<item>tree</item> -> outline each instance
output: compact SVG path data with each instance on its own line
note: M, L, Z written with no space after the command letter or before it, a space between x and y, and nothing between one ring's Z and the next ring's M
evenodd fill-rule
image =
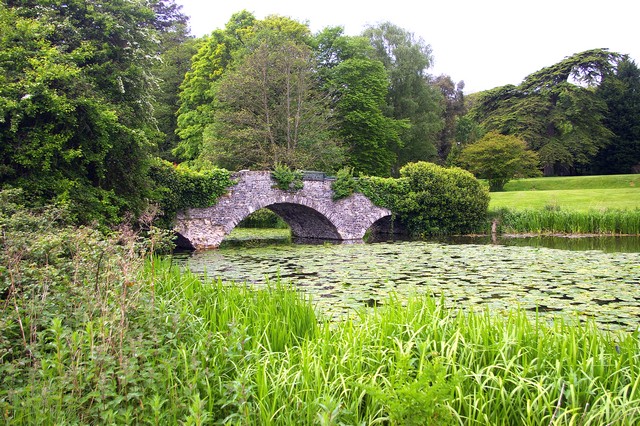
M232 169L250 167L273 168L277 163L296 168L317 168L332 170L341 165L342 155L341 148L331 135L328 102L317 89L314 73L315 65L310 47L295 40L282 38L282 33L276 31L273 37L262 35L262 43L251 50L238 66L223 77L217 88L215 120L206 130L203 136L203 156L214 163Z
M347 147L347 163L355 172L375 176L389 176L396 161L395 151L400 143L399 133L407 126L404 122L384 116L383 111L388 83L384 68L380 62L368 59L354 59L344 60L333 69L331 82L335 87L334 92L337 98L335 109L338 122L338 133L342 138Z
M329 27L320 32L316 37L316 55L318 59L318 73L321 86L331 101L336 132L343 143L346 151L345 163L355 172L367 175L388 176L396 163L398 146L401 142L399 136L400 132L407 127L407 123L388 117L384 113L388 108L386 101L389 85L386 71L380 60L373 58L373 48L366 37L344 37L342 27Z
M596 87L611 76L617 65L625 56L605 49L595 49L573 55L556 64L531 74L518 86L508 85L481 93L471 111L472 117L486 129L519 137L527 141L530 148L538 152L546 175L575 173L585 170L599 150L607 144L611 136L603 121L607 106L596 93Z
M477 142L467 146L461 151L460 160L476 177L488 180L491 191L501 191L506 183L514 177L533 177L541 174L537 168L539 161L535 152L528 150L525 142L517 137L508 135L502 135L495 132L490 132Z
M183 41L167 48L160 56L161 61L153 71L158 80L154 93L154 117L157 123L158 129L161 133L158 137L158 156L171 161L177 161L174 151L178 145L180 140L177 134L178 124L177 114L180 103L180 87L191 65L191 58L196 54L201 43L201 39L188 38Z
M465 82L461 81L455 84L449 75L440 75L434 79L433 85L439 89L442 95L443 109L444 125L438 136L436 145L440 162L446 162L450 151L455 142L458 118L464 116L467 111L465 104L463 89Z
M176 157L171 153L178 143L179 139L176 133L177 125L177 111L179 104L179 89L191 64L191 59L197 52L200 40L196 39L189 34L188 17L182 13L182 6L176 4L174 0L155 0L150 4L155 14L154 27L158 33L159 42L157 46L159 58L152 72L158 83L153 87L153 111L159 132L157 136L158 154L163 158L174 161Z
M224 30L216 30L204 42L193 60L182 87L178 120L178 134L181 139L175 153L184 159L211 163L233 169L248 167L272 167L279 163L295 168L312 167L332 169L340 165L343 153L331 133L328 104L318 89L315 57L312 50L313 41L308 26L288 18L273 15L259 21L249 13L245 11L233 15Z
M445 162L447 166L461 166L459 158L461 151L467 146L481 139L487 132L475 121L467 114L459 117L456 116L454 141L451 145Z
M145 177L152 124L150 87L153 82L147 70L152 67L154 48L153 38L154 12L138 1L128 0L87 2L79 0L65 1L64 5L44 0L16 0L0 6L0 138L0 179L7 185L24 187L36 202L67 202L79 221L115 221L124 210L138 211L144 205Z
M613 134L610 144L601 149L594 161L593 172L610 174L621 173L640 173L640 71L633 60L625 60L619 63L614 75L604 80L598 89L598 94L607 106L607 112L605 116L604 123Z
M233 15L226 25L224 29L214 31L202 41L196 54L192 59L190 69L186 74L181 86L179 96L179 107L177 113L177 128L176 132L180 139L177 146L172 153L183 160L196 160L201 154L205 129L212 124L214 118L217 84L227 70L234 62L234 56L242 49L250 36L256 20L252 14L246 11L242 11Z
M438 134L443 127L441 95L430 83L430 77L427 72L433 62L431 47L421 39L416 39L413 34L388 22L366 29L364 35L369 38L375 52L375 57L383 63L388 74L390 83L387 102L389 109L385 114L397 120L409 120L410 126L401 135L402 144L397 147L396 173L403 164L414 161L437 161L438 154L435 146Z

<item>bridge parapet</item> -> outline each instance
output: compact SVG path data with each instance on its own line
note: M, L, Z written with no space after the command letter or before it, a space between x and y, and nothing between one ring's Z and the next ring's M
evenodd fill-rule
M347 198L334 201L331 186L332 179L323 178L303 181L303 188L294 192L281 190L276 187L270 171L239 171L232 176L238 182L229 188L229 192L218 200L217 204L211 207L186 209L177 214L175 230L195 249L217 248L226 235L243 219L258 209L267 208L273 211L290 225L293 237L305 239L361 241L366 231L375 222L384 217L390 216L391 212L387 209L376 206L364 195L357 193Z

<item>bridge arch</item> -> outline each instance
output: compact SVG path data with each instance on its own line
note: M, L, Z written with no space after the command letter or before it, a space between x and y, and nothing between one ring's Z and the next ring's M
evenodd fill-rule
M306 180L302 189L294 192L280 190L275 187L269 171L256 172L244 171L236 174L237 184L230 188L229 192L218 200L216 205L206 208L194 208L181 211L177 214L175 230L182 238L182 243L197 249L217 247L223 239L240 221L261 208L268 208L288 223L295 238L325 240L361 240L369 227L380 219L391 214L389 210L376 206L365 196L357 193L347 198L335 201L332 198L331 180Z
M317 210L302 204L284 203L275 203L264 207L272 211L286 222L291 229L292 235L295 238L313 239L334 240L342 240L341 236L335 225L323 214Z

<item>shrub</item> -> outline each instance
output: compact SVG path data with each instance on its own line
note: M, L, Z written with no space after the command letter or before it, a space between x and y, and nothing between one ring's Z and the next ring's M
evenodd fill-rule
M208 207L214 205L219 197L224 194L233 183L227 170L214 168L201 171L197 171L182 165L176 165L164 160L156 159L150 167L149 175L154 183L154 188L152 192L151 201L159 205L164 216L159 222L160 226L169 227L173 221L177 212L182 209L194 207Z
M353 168L349 167L344 168L339 170L336 175L336 180L332 183L331 187L333 191L333 200L337 200L349 197L351 195L358 190L358 183L356 179L353 174Z
M401 170L399 179L369 177L358 180L358 189L375 204L392 210L412 234L422 236L474 232L485 223L489 198L488 191L472 174L459 168L445 168L432 163L419 162L406 164Z
M303 188L303 173L298 170L292 171L289 166L277 163L271 175L276 184L275 186L279 189L286 191L296 191Z
M415 234L426 235L453 233L465 233L472 232L485 221L489 200L488 193L481 183L470 173L459 168L453 168L447 169L432 163L419 162L407 164L400 170L401 178L407 180L407 192L399 197L397 201L396 210L401 219L405 220L410 231Z

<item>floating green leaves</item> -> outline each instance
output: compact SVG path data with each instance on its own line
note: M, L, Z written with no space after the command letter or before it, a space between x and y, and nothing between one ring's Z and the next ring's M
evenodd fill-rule
M536 247L509 247L497 245L453 245L424 242L395 242L391 243L341 245L290 245L261 248L235 248L195 253L185 261L191 271L240 283L248 282L260 286L278 277L291 282L304 293L311 295L319 311L330 317L339 317L363 306L376 306L384 303L391 292L405 299L420 292L443 297L448 306L479 310L487 307L498 313L517 307L546 315L562 315L579 319L592 317L606 329L635 330L640 316L640 253L605 253L601 251L570 251Z

